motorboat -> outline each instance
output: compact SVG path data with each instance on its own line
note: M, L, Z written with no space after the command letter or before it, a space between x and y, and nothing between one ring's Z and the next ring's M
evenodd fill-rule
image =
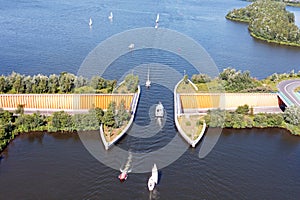
M123 169L120 168L120 171L121 173L118 177L120 181L125 181L128 177L128 173L132 172L131 171L130 167L131 165L132 159L132 155L130 151L129 153L126 164L125 165Z
M150 72L148 67L148 71L147 80L145 84L145 85L148 89L151 85L150 76L149 78L149 74Z
M164 108L161 102L160 102L156 105L155 112L155 116L158 117L163 117L164 115Z
M148 181L148 187L149 191L153 191L153 190L155 186L158 182L158 172L156 164L154 164L154 166L152 168L152 174Z
M127 179L128 175L126 171L121 171L121 173L118 177L120 181L125 181Z

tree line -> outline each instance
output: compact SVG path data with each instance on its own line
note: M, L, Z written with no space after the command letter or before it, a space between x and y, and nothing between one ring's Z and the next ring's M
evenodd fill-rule
M242 71L231 68L226 68L221 73L220 72L218 77L212 78L210 77L206 74L194 74L191 79L193 83L197 85L200 91L201 91L201 87L205 89L204 85L205 86L209 87L210 91L215 92L270 92L274 91L267 85L266 85L262 82L251 76L249 71L246 71L242 72Z
M14 94L31 93L39 93L37 94L46 93L111 93L116 86L117 82L116 80L107 80L99 76L95 76L90 79L85 78L81 76L75 76L74 74L63 72L58 75L54 74L47 76L39 74L38 75L30 76L23 75L15 72L12 72L9 76L0 75L0 93L10 93Z
M279 74L275 73L265 78L266 79L259 80L251 76L249 71L243 71L237 70L233 68L226 68L221 72L220 72L218 76L213 78L210 77L206 74L194 74L191 79L193 83L197 85L199 91L221 92L273 92L277 91L277 84L281 81L289 79L293 79L300 78L300 71L296 72L292 69L289 73L285 73Z
M209 110L205 118L206 123L209 127L232 128L254 128L252 127L261 128L285 128L289 130L292 134L296 135L300 135L300 108L295 106L289 107L282 113L263 113L253 114L253 108L249 108L248 104L243 106L239 106L235 111L222 110L222 109Z
M281 44L285 44L289 45L300 46L300 32L299 28L295 24L295 19L294 14L286 10L286 5L283 1L265 0L258 0L244 8L236 9L229 12L226 16L226 18L232 20L245 22L249 23L248 29L253 37L271 42L275 42Z

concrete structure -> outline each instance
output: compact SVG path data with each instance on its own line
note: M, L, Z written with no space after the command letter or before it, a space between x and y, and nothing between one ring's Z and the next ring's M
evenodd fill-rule
M180 81L179 81L175 87L174 92L174 118L176 127L181 136L185 139L185 141L193 147L195 147L199 141L200 141L203 136L206 129L206 123L204 122L202 130L199 135L196 139L191 139L183 129L182 129L180 124L178 118L185 115L185 114L183 111L183 107L181 99L181 94L179 94L176 92L178 86L182 80ZM195 100L194 98L190 98L190 100ZM186 103L188 103L187 101ZM197 116L197 113L196 114Z
M128 131L132 124L135 116L138 103L140 95L140 86L138 86L138 92L133 95L133 97L132 101L130 105L131 117L128 123L124 129L123 129L121 133L116 136L115 138L110 141L107 141L104 133L102 124L101 123L100 130L100 136L103 144L106 150L107 150L115 144L119 139L123 137L124 134Z
M106 111L110 102L114 100L118 106L122 100L124 100L126 109L129 109L133 98L135 94L0 94L0 108L7 110L14 111L20 105L24 105L24 112L31 112L40 111L41 113L58 111L61 110L72 113L75 112L87 112L90 108L97 107L101 108Z
M249 107L253 107L255 111L255 109L261 109L270 110L270 112L280 112L278 101L277 93L191 93L187 94L181 93L178 98L180 99L182 112L189 113L205 112L209 109L214 109L218 108L222 109L233 110L240 106L247 104Z

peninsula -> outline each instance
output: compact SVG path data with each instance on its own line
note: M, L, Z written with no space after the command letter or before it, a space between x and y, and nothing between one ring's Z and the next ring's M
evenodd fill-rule
M295 19L294 14L286 10L286 4L283 2L271 0L258 0L249 5L245 8L235 9L229 12L226 16L227 19L235 21L244 22L249 24L248 28L250 33L254 38L272 43L280 44L283 45L296 46L300 47L300 32L299 28L295 24Z

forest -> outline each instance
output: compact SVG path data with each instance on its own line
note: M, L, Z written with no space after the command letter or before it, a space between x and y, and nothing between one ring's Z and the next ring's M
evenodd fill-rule
M283 1L265 0L258 0L249 5L245 8L235 9L229 12L226 16L226 18L231 20L245 22L249 24L248 28L252 36L258 39L264 40L270 42L287 45L296 46L300 46L300 32L299 28L295 24L295 19L294 14L286 10L286 5Z

